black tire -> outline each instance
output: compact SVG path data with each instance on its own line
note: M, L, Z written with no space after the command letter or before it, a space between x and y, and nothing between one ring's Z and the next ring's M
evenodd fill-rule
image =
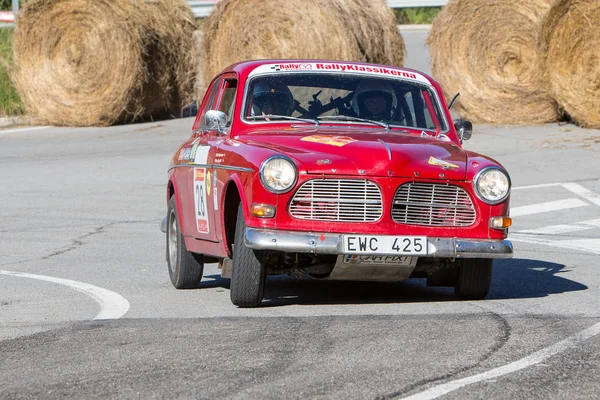
M266 275L264 265L256 254L255 251L245 246L244 239L246 227L242 205L238 207L234 242L231 283L230 286L230 297L233 304L241 308L256 307L260 305L263 299L265 278Z
M204 264L202 254L198 254L187 251L184 239L181 233L179 220L176 205L175 196L172 196L168 204L166 242L166 255L170 279L175 288L180 289L185 289L198 288L202 279Z
M467 259L463 260L459 270L457 283L455 287L455 295L462 300L480 300L486 297L489 291L491 282L493 259Z

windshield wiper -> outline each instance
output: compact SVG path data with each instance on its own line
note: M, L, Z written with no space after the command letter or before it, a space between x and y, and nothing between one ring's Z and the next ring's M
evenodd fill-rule
M366 119L357 117L340 115L334 115L332 116L324 116L318 117L315 119L320 120L330 120L349 121L353 121L369 123L380 126L386 129L387 130L391 129L388 123Z
M270 120L277 119L292 120L305 122L310 123L312 123L316 125L320 125L318 119L308 119L282 115L258 115L254 116L250 116L246 117L247 119L252 120Z

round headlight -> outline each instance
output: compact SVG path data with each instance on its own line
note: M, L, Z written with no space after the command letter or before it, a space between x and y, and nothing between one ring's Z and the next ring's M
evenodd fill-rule
M497 204L505 200L509 195L511 184L510 179L507 173L500 169L495 167L488 167L480 171L476 176L474 182L476 193L483 201L489 204Z
M260 173L260 178L263 185L269 191L276 193L283 193L291 189L297 181L297 170L293 162L289 158L282 156L273 156L264 161L261 166Z

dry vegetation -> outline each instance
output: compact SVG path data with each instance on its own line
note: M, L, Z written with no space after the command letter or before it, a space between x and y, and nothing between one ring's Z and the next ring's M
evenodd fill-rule
M191 101L194 75L193 34L195 23L191 11L184 0L163 0L154 2L121 0L35 0L26 2L20 12L14 45L15 67L13 77L22 99L31 114L50 124L76 126L105 125L179 113L182 106Z
M559 0L554 6L544 24L544 42L547 46L546 67L553 94L560 105L576 123L584 127L600 129L600 31L597 27L600 23L600 2L596 0Z
M366 61L400 66L403 62L405 50L404 43L396 25L394 14L383 0L221 0L214 11L202 24L204 57L199 62L204 87L217 73L230 64L244 60L273 58L320 59L330 59L352 61Z
M450 0L434 21L428 40L432 64L432 74L440 83L448 98L460 91L460 112L463 117L479 122L518 124L534 124L555 121L559 118L558 109L544 74L544 57L541 44L542 22L551 9L552 0L497 0L492 2L488 0Z

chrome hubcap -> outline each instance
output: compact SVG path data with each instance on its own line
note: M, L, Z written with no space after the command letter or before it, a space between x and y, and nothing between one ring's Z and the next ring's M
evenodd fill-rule
M168 227L169 239L168 243L169 247L169 255L170 265L173 270L176 264L177 256L177 226L175 212L171 210L168 221Z

